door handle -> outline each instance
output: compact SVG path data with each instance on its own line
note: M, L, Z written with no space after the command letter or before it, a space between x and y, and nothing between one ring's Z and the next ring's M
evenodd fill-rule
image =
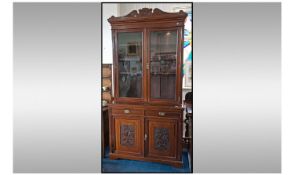
M165 112L159 112L158 115L161 116L165 116Z
M148 137L146 133L144 136L144 140L146 141Z
M128 114L129 112L130 114L130 110L126 109L125 108L124 113Z

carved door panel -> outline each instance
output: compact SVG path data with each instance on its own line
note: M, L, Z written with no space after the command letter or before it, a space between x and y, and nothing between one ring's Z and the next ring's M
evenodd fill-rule
M115 116L114 118L115 130L115 142L116 140L115 147L115 152L117 153L126 154L130 155L143 156L144 147L143 146L143 127L144 121L143 117L135 116L127 116L129 117L121 116Z
M147 132L146 147L146 156L151 157L159 157L171 159L176 159L177 154L177 144L178 130L177 119L172 119L148 117L147 119L146 117L145 130L146 134Z

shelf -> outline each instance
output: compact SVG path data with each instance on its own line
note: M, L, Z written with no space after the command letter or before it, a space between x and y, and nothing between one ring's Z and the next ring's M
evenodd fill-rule
M149 74L156 75L176 75L176 73L156 73L152 72Z
M119 61L141 61L141 59L135 59L129 58L131 59L119 59Z
M119 48L120 47L130 46L130 44L118 44ZM141 46L141 41L140 43L139 41L137 46Z
M178 44L151 44L151 48L153 46L176 46Z
M154 62L167 61L176 61L176 59L162 59L158 60L160 59L154 60L156 59L152 59L149 61Z
M175 55L176 55L177 52L176 51L172 52L170 51L168 52L164 51L166 52L162 51L158 51L160 52L157 52L157 54L164 55L172 55L170 54Z
M140 74L141 76L142 72L134 72L136 73L128 72L119 72L120 74L127 75L136 75Z

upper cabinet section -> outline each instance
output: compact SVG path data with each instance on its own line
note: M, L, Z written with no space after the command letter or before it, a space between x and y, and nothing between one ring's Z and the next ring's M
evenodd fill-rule
M175 13L170 13L164 12L158 9L145 9L135 10L123 17L112 17L108 19L112 27L113 51L113 55L114 95L114 103L130 103L156 105L173 105L180 106L182 93L182 63L183 41L183 32L184 22L187 14L182 11Z
M183 27L184 25L185 20L187 16L187 13L183 12L182 10L176 13L168 13L156 8L155 9L143 8L144 9L134 10L127 15L125 16L119 17L115 17L113 16L108 19L112 27L112 29L118 29L137 28L156 27L160 27L163 25L169 25L169 27Z

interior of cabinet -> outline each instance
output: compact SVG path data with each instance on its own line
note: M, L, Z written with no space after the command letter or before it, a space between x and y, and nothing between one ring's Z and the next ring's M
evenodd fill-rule
M150 67L151 65L150 76L151 98L156 99L174 99L175 97L176 70L177 48L177 30L171 31L151 31L150 34Z
M118 32L118 60L119 72L118 70L119 76L119 97L129 97L142 98L142 32Z

